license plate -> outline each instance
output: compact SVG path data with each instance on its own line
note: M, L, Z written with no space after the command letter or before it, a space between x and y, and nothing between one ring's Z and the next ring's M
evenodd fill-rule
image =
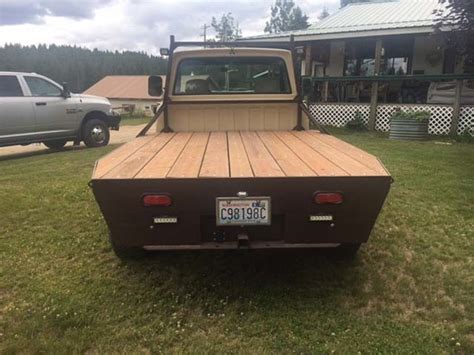
M216 199L216 217L217 225L223 226L236 225L271 225L271 201L270 197L251 197L247 198L233 197L220 197Z

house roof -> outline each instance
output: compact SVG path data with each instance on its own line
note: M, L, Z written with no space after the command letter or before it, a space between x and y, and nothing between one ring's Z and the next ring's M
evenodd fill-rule
M133 76L123 75L118 75L116 76L107 76L102 79L85 91L84 94L87 94L101 96L111 99L145 99L156 100L157 98L148 95L148 75ZM164 76L163 81L164 83Z
M315 23L305 30L287 32L250 37L245 39L262 39L287 37L291 34L295 35L295 39L300 39L297 37L312 37L324 39L330 35L341 38L351 36L355 33L359 33L364 32L368 35L374 35L374 31L383 34L391 34L417 32L431 32L435 17L433 12L443 6L439 4L438 0L390 0L388 1L381 1L349 4L332 15L319 22Z

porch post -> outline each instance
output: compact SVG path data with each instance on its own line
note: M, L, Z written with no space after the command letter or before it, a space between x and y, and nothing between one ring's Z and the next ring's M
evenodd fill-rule
M328 81L324 81L323 88L323 96L322 98L323 102L327 102L328 101L328 97L329 83Z
M377 112L378 90L378 81L373 81L371 84L371 94L370 109L368 126L371 131L375 129L376 116ZM382 39L380 38L376 40L375 53L374 72L374 76L378 76L380 70L380 66L382 53Z
M310 76L312 71L311 64L311 54L312 48L311 44L306 44L305 49L305 70L304 75L306 76Z
M463 84L463 80L462 80L457 79L456 82L455 95L453 105L453 109L451 126L450 131L451 136L456 136L458 127L460 113L461 99L462 88Z

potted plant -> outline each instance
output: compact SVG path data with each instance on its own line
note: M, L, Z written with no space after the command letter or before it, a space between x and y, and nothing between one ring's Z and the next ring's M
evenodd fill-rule
M397 110L392 115L390 122L390 132L389 139L410 140L428 140L428 132L429 120L431 113L427 111L407 111Z

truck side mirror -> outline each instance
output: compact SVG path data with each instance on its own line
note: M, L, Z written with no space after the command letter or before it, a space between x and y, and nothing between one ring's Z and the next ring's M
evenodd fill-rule
M69 88L68 90L68 84L65 82L63 82L62 85L63 89L62 90L62 95L64 98L68 98L72 96L71 95Z
M160 76L149 76L148 83L148 94L151 96L157 97L162 96L163 92L163 84L162 77Z

